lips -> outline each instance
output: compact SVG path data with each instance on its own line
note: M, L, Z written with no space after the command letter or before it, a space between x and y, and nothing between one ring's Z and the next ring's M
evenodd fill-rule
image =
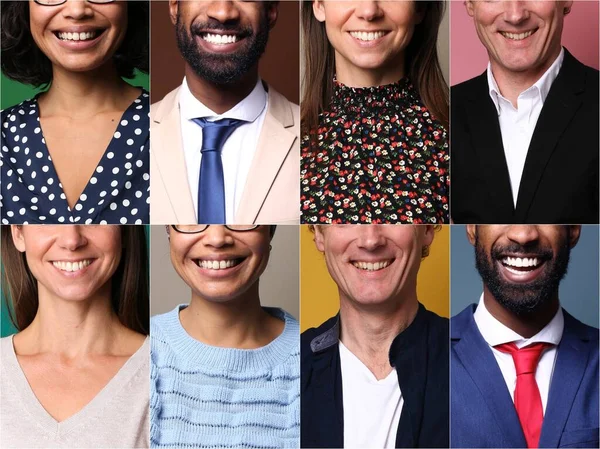
M199 267L203 269L212 270L225 270L236 266L243 262L246 258L228 258L224 259L194 259L195 264Z
M380 30L378 31L349 31L350 35L356 39L367 42L376 40L381 38L389 32Z
M549 258L547 256L539 254L528 254L524 255L514 254L506 254L495 259L500 267L500 271L505 279L513 283L528 283L534 281L543 273L546 262Z
M52 263L55 267L61 271L70 272L74 272L82 270L88 266L93 263L94 259L82 259L75 261L52 261Z
M200 36L202 39L212 44L218 45L222 45L231 44L237 42L239 38L236 34L227 34L205 33L201 33Z
M523 40L527 38L533 34L537 31L537 28L535 29L519 33L500 31L500 34L504 37L510 40L517 41Z
M373 271L378 271L382 270L386 268L393 263L394 259L386 259L378 261L353 261L351 262L354 267L360 270L372 272Z

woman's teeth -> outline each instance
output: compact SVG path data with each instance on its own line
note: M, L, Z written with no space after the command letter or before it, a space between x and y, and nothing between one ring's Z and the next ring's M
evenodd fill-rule
M83 260L79 261L72 262L64 261L53 261L52 264L57 268L62 271L73 272L78 271L88 266L92 263L92 260Z
M517 33L501 32L502 35L507 38L513 40L522 40L528 37L533 34L535 30L531 30L523 33Z
M377 271L382 269L385 268L390 265L391 261L392 260L386 260L388 261L374 262L376 263L368 262L352 262L355 267L362 270L371 271Z
M98 32L93 31L91 32L74 33L68 32L59 32L58 35L59 39L63 40L76 41L83 41L90 40L95 38Z
M368 32L358 31L352 31L354 32L350 32L351 36L362 41L372 41L378 39L382 37L386 34L385 31Z
M206 41L213 44L218 44L222 45L227 44L234 43L238 40L236 35L228 35L216 34L206 33L201 37Z
M233 267L239 264L239 259L233 259L231 260L198 260L197 263L199 267L206 269L221 270Z

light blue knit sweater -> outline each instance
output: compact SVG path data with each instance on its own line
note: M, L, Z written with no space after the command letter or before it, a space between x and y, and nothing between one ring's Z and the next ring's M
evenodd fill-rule
M150 438L152 447L209 448L299 448L300 416L300 363L299 324L293 317L280 309L264 308L267 312L285 321L284 332L268 345L261 348L249 350L214 347L206 345L190 337L180 324L179 311L187 305L180 305L174 311L151 318L151 388L150 411L151 427Z

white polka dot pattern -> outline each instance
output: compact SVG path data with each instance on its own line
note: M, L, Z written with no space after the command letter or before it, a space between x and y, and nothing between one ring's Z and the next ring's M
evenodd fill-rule
M46 145L40 125L37 97L1 112L1 138L0 165L1 169L0 198L0 211L3 224L48 223L78 223L145 224L149 222L149 94L144 90L124 113L111 141L95 171L73 209L69 208L64 192Z

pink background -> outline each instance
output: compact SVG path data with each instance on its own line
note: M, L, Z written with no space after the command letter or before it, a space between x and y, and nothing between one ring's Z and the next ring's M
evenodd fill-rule
M451 22L450 64L451 70L451 86L481 74L487 66L488 56L476 33L472 18L467 13L463 0L451 0L450 18ZM598 0L592 1L575 1L570 13L565 17L563 30L562 43L578 60L587 65L599 69L599 7Z

